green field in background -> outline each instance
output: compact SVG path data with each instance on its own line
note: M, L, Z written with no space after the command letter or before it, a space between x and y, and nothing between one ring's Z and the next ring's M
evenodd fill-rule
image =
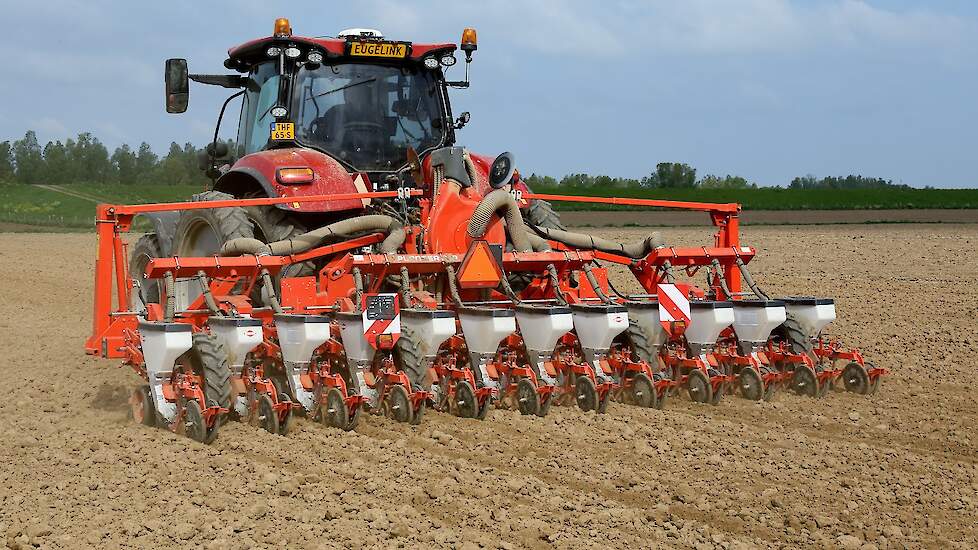
M809 210L916 209L978 209L978 189L848 190L794 190L765 188L753 190L671 189L638 189L622 188L606 189L558 187L534 189L539 193L570 195L607 196L705 202L740 202L746 210ZM183 201L203 189L197 186L76 184L58 188L87 198L78 197L40 187L17 184L0 184L0 222L47 227L74 228L92 228L96 202L136 204ZM613 210L630 208L596 204L553 202L558 210Z

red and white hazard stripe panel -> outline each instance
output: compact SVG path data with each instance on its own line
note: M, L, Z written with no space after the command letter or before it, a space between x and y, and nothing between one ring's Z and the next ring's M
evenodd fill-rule
M660 322L668 331L672 322L680 321L688 325L691 319L690 310L690 305L688 297L673 284L659 284L657 290L659 305Z

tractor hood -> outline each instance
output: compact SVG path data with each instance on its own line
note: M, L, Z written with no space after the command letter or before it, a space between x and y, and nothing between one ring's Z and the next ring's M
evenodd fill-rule
M318 151L302 148L281 148L256 152L243 157L236 162L233 168L219 178L214 189L236 194L236 190L255 188L255 184L260 185L268 197L301 197L317 195L331 195L368 192L373 190L366 174L350 173L335 159ZM279 206L285 209L300 212L329 212L361 209L369 203L369 199L285 203ZM289 178L289 174L308 173L302 169L311 169L311 177Z

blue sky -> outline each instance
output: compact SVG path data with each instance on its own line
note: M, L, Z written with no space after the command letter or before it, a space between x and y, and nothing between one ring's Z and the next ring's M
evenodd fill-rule
M359 0L355 2L186 1L136 2L47 0L43 2L0 0L6 38L0 46L0 140L19 138L32 127L43 142L91 130L110 147L147 140L159 153L172 141L203 143L212 129L225 91L192 86L190 110L182 116L163 112L162 67L166 57L187 57L193 72L221 72L228 47L270 33L275 17L289 17L297 35L330 35L351 26L380 28L389 38L419 41L457 41L464 26L476 26L481 44L472 65L473 88L453 94L454 111L472 111L472 122L459 134L461 143L483 154L512 150L522 171L558 175L576 172L640 178L662 161L689 162L702 174L738 174L764 185L786 184L793 176L864 174L919 186L978 187L978 171L974 166L978 111L978 3L967 1L748 0L454 1ZM452 70L461 78L462 63Z

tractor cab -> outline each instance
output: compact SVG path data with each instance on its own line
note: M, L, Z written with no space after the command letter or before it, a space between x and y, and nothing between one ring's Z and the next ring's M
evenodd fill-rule
M455 143L454 131L468 121L467 115L453 121L447 87L468 87L466 81L446 81L444 70L456 64L455 43L425 44L387 40L380 31L369 29L347 29L330 39L293 36L288 20L278 19L272 36L251 41L229 50L225 66L240 75L188 75L184 60L169 60L167 74L167 111L182 112L186 107L186 80L170 75L181 72L193 81L240 89L241 105L236 147L226 167L235 170L234 160L274 150L296 149L301 159L292 158L288 167L280 152L271 163L252 163L252 171L264 172L260 164L270 164L274 168L306 168L310 170L288 173L287 183L310 183L304 179L332 173L364 174L375 190L389 187L393 174L403 172L411 150L423 158L429 151ZM461 47L468 63L476 46L475 30L466 29ZM276 179L268 184L283 183L280 172L265 174ZM264 185L266 195L282 194ZM212 146L211 156L224 152ZM224 172L212 171L213 176L222 177ZM317 161L318 153L329 158Z

